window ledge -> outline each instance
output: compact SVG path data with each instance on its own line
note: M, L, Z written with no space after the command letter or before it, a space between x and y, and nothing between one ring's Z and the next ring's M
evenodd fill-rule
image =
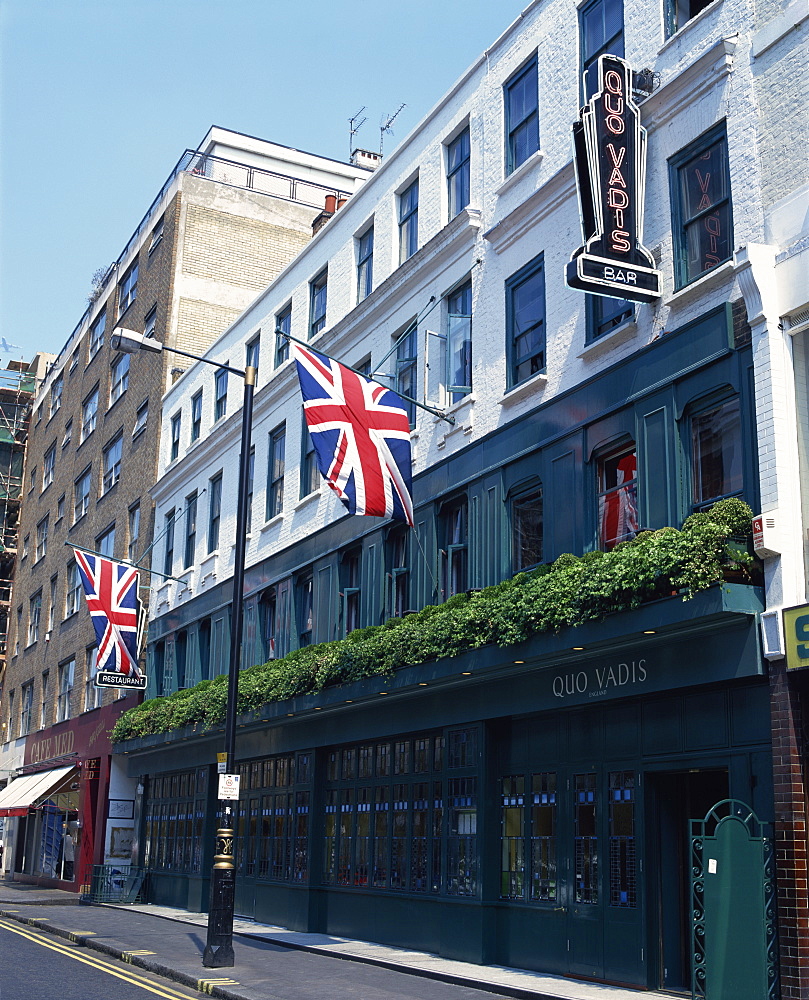
M617 327L585 345L581 353L577 355L578 358L587 360L600 356L603 352L632 339L637 335L637 323L634 318L624 322Z
M495 192L496 197L501 196L506 193L514 186L520 182L534 167L538 166L544 156L544 151L540 149L535 152L509 175L508 175Z
M710 16L711 13L721 5L722 0L714 0L696 15L688 20L671 35L662 45L658 51L658 56L668 50L667 49L680 40L684 32L694 25Z
M284 515L282 511L267 520L259 530L261 535L276 525L282 522Z
M669 296L667 303L672 306L687 302L693 298L724 283L735 274L735 265L732 259L712 269Z
M245 541L247 545L252 536L252 531L245 533ZM231 545L231 550L235 551L237 542L235 540Z
M538 392L544 389L547 383L547 375L544 373L539 373L509 389L498 401L498 405L508 405L522 400L533 392Z
M321 487L319 489L309 494L302 498L295 504L293 509L297 511L297 510L301 509L320 498L322 491Z
M199 564L199 577L200 587L204 587L209 579L215 582L217 574L216 574L219 552L218 548L207 555Z

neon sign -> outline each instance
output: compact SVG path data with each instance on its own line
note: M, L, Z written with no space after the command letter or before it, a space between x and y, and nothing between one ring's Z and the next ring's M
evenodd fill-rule
M583 109L573 129L575 162L583 231L585 244L574 252L566 270L566 279L569 286L596 294L650 303L660 296L660 272L655 269L652 254L641 244L645 182L646 131L640 124L639 111L631 96L632 70L623 59L610 55L601 55L598 66L599 88Z

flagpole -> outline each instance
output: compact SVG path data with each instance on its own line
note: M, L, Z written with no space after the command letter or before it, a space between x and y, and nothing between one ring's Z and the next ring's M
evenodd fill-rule
M342 365L365 379L374 383L389 391L394 391L404 400L413 404L423 410L453 425L456 421L454 417L423 403L396 390L391 390L391 387L347 365L320 349L283 331L276 329L275 334L301 345L329 360Z
M177 578L153 569L149 569L132 562L112 557L104 553L81 546L69 540L65 540L64 544L76 550L92 555L111 560L117 563L140 571L146 573L154 574L166 579L176 582L184 582Z

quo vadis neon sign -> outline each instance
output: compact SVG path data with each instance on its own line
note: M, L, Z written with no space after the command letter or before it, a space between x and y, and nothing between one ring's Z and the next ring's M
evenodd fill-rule
M627 62L617 56L601 55L598 66L599 88L583 109L573 129L576 172L585 244L574 252L567 266L566 277L569 286L592 293L650 303L660 296L660 272L655 269L652 255L642 244L646 148L646 131L640 124L639 111L631 96L632 71Z

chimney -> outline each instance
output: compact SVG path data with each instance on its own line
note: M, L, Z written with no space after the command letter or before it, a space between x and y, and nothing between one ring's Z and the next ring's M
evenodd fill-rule
M350 160L351 164L360 167L373 171L377 169L381 164L383 154L357 148L352 152Z

